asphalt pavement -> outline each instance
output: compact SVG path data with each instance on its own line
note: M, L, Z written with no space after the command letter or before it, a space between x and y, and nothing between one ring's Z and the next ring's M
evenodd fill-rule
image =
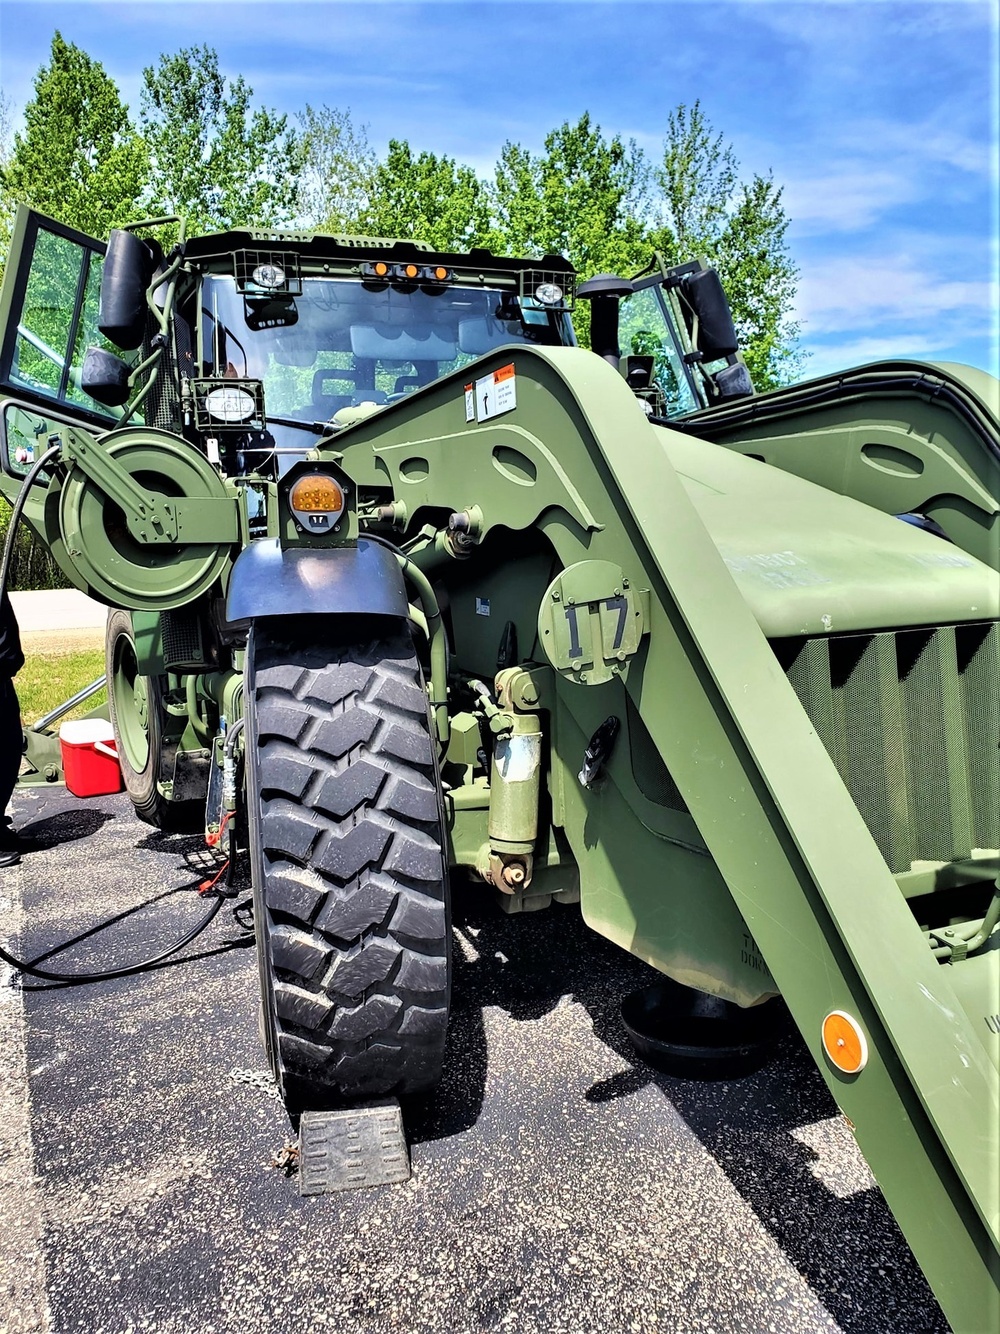
M245 899L240 897L180 958L136 976L89 985L14 987L0 963L0 1330L132 1334L137 1331L379 1334L556 1333L935 1334L948 1328L830 1096L797 1038L785 1039L777 1060L748 1079L713 1084L668 1078L634 1057L617 1013L621 997L657 975L588 931L571 905L508 918L480 891L464 891L456 904L454 1008L446 1078L436 1094L405 1111L414 1174L407 1184L305 1199L275 1161L296 1131L268 1087L257 1029L256 964ZM0 874L0 938L31 957L72 936L80 943L50 959L51 968L125 964L153 953L193 924L206 905L191 886L206 875L200 840L162 834L137 822L124 796L80 802L58 789L15 796L14 817L36 849ZM140 907L98 935L86 935L94 925Z

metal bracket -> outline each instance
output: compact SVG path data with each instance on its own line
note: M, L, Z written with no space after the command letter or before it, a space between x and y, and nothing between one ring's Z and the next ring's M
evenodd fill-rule
M177 543L193 545L239 541L236 503L232 497L174 497L169 500L144 488L93 436L79 429L71 428L62 434L62 460L77 468L105 494L122 507L130 534L143 544L160 545Z
M80 430L68 429L62 436L62 460L76 466L105 493L121 505L131 529L133 519L139 521L163 541L174 541L176 537L176 522L170 506L139 485L129 473L110 457L94 437Z
M353 1108L329 1111L308 1111L301 1114L299 1130L299 1195L310 1195L403 1182L409 1179L411 1170L399 1103L393 1098Z

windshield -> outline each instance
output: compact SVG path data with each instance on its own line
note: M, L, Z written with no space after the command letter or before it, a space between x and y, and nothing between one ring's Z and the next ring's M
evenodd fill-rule
M304 278L301 296L262 303L244 298L232 277L208 276L204 282L202 298L201 375L245 377L263 381L267 417L277 440L280 417L296 438L288 442L308 449L295 423L328 422L338 410L361 403L390 403L506 343L568 344L574 341L568 316L539 309L520 311L514 292L497 289L454 287L408 289L347 279Z
M701 405L695 395L675 337L665 303L665 295L658 281L631 293L622 300L620 308L619 337L622 355L652 356L654 365L653 379L663 398L664 416L675 417L697 410Z

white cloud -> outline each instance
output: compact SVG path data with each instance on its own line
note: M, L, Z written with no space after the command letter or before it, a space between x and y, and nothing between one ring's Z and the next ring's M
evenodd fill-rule
M795 229L800 235L826 234L832 231L863 231L872 226L886 210L919 199L923 190L914 175L882 169L873 169L867 164L856 162L837 165L823 170L822 174L797 178L793 176L784 178L783 203Z
M995 25L994 6L990 0L910 0L906 3L890 0L826 0L821 3L798 0L757 0L753 7L755 18L783 37L823 51L828 50L833 39L839 40L846 33L853 35L855 47L860 48L866 38L880 38L890 29L899 33L914 33L948 37L970 28L982 28Z
M803 348L809 354L804 366L804 378L815 378L849 368L878 361L905 359L928 360L951 359L950 355L942 357L941 353L949 353L955 345L953 339L922 335L917 331L909 335L867 336L824 344L804 342Z
M796 317L802 321L806 337L857 329L862 324L897 322L912 324L961 315L982 325L997 306L997 286L988 279L950 279L940 277L931 265L916 262L910 255L897 256L834 258L802 274L796 304Z
M809 378L872 360L906 358L967 361L998 372L998 311L1000 304L997 244L977 250L975 259L968 258L968 247L940 234L932 238L918 231L884 232L868 254L835 255L804 266L796 302L796 317L802 321L802 348L809 353L804 372Z

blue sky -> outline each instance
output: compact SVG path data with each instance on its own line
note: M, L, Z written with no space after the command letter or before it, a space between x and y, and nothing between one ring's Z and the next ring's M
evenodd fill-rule
M292 113L308 102L348 108L379 151L393 135L489 172L505 139L538 149L547 131L587 110L606 132L633 138L655 155L671 108L699 99L712 124L730 141L746 173L772 171L785 192L791 252L801 272L797 305L811 375L889 355L961 360L998 372L998 12L995 0L848 0L819 4L790 0L621 2L451 3L291 3L179 3L175 0L109 3L0 0L0 85L16 116L24 106L55 29L101 62L136 108L142 68L162 53L203 41L217 49L224 72L245 75L261 103Z

